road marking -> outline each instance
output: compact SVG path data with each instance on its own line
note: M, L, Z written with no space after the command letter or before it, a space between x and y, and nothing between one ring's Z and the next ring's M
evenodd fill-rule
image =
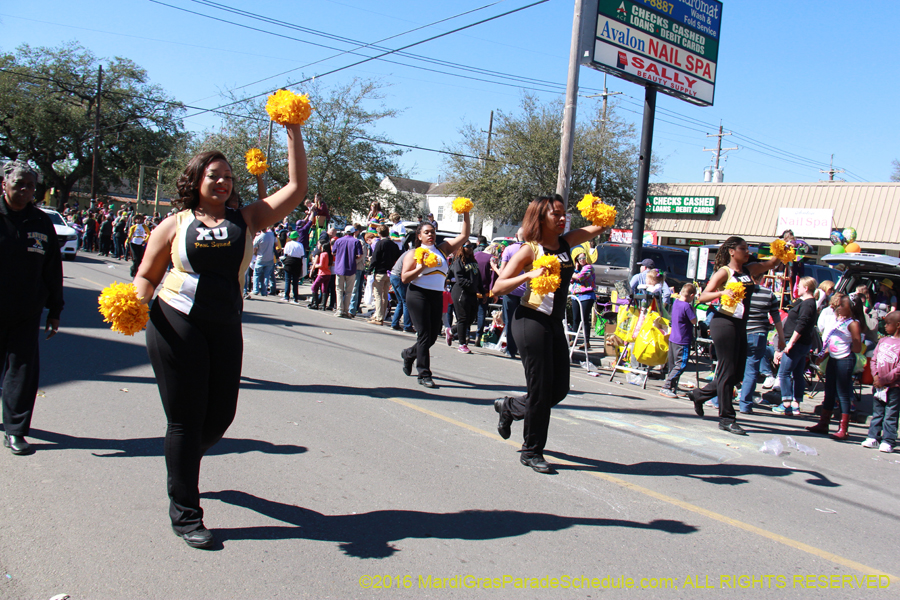
M722 523L768 539L864 574L884 575L896 580L896 576L799 541L769 531L661 493L608 474L593 471L588 474L623 488L630 490ZM455 419L416 405L400 398L381 396L382 398L454 425L497 441L497 433L489 432ZM579 463L553 457L555 463L571 466L584 466ZM518 448L519 443L504 439L503 443Z
M88 279L83 277L80 278L85 281L86 281L95 285L101 288L103 288L106 287L101 284Z

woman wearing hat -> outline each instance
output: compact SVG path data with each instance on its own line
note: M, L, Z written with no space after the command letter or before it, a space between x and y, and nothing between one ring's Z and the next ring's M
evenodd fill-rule
M898 302L896 294L894 290L894 285L891 279L885 278L880 283L879 290L874 299L873 307L879 317L883 318L888 313L897 310Z
M303 245L300 241L300 234L296 231L291 231L288 235L288 240L284 248L283 260L285 275L285 283L284 302L291 302L291 292L293 292L293 303L299 304L299 297L298 292L299 280L304 276L303 268L305 253L305 249Z

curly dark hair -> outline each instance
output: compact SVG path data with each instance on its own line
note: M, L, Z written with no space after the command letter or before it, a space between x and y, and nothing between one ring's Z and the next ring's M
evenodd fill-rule
M729 264L731 259L729 251L746 242L743 238L736 236L732 236L725 240L725 242L721 244L717 252L714 264L714 269L716 271Z
M188 163L183 173L178 179L176 186L179 195L178 199L173 199L172 204L179 210L196 208L199 202L199 189L206 170L210 163L216 160L228 161L224 154L218 151L211 151L195 155ZM239 205L240 199L236 187L233 186L232 192L226 203L235 206Z

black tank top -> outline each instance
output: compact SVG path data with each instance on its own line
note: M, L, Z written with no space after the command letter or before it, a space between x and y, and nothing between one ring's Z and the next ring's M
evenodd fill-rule
M544 296L543 303L552 303L549 316L561 322L565 317L566 305L568 298L569 285L575 269L568 242L560 236L558 249L552 250L542 246L544 255L556 255L559 261L561 269L560 274L561 284L555 292ZM530 307L523 303L521 307L526 310L546 314L543 309L539 310Z
M159 297L175 309L189 316L208 320L239 321L242 309L242 280L252 255L252 240L247 234L247 227L240 210L227 208L224 221L216 227L208 228L196 218L191 210L180 211L176 216L176 231L171 248L172 268L166 276Z

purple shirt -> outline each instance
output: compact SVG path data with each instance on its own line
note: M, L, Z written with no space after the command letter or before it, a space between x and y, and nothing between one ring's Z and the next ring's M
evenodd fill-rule
M334 256L334 261L333 272L337 275L356 275L356 257L362 255L362 246L358 239L349 235L344 235L332 242L332 249Z
M501 258L501 271L504 265L511 260L513 255L517 252L522 245L521 243L515 243L507 247L503 252ZM508 295L522 297L526 290L526 284L523 283L508 294Z
M492 255L488 253L478 251L474 253L474 257L478 265L481 274L482 286L485 289L477 290L480 293L484 293L490 290L492 286L493 280L492 276L494 273L490 266L490 262Z
M686 302L676 299L673 304L671 315L671 330L669 342L680 345L689 345L693 337L693 322L696 318L696 314L692 306Z

